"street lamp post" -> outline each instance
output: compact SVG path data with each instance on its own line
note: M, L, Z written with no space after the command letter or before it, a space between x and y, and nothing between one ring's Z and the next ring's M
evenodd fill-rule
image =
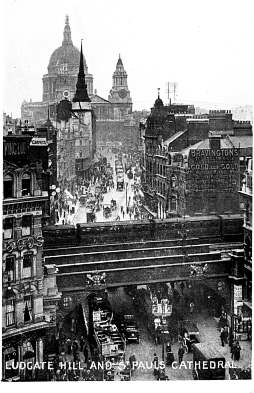
M126 211L127 209L127 201L128 201L127 197L127 193L128 183L126 183Z

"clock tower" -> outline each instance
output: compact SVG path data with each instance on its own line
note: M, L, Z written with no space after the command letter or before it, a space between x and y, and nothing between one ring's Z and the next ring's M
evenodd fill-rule
M116 69L113 74L113 85L109 95L108 99L114 106L114 111L117 118L121 118L128 114L132 113L132 101L128 87L127 78L128 76L124 68L122 60L120 54L116 65Z

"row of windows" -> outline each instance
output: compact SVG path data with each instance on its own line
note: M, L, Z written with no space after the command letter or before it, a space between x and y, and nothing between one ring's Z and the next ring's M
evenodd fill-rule
M154 188L162 195L166 196L166 184L159 181L154 180Z
M15 217L8 217L3 220L3 236L5 240L14 238ZM33 220L33 216L31 215L25 215L22 217L21 228L22 233L21 231L22 236L30 236L32 233Z
M24 323L27 323L32 321L33 317L33 300L31 295L25 295L24 297L23 318ZM6 326L9 327L15 325L15 308L16 304L15 303L15 299L8 299L6 303Z
M4 179L4 199L8 198L12 198L15 197L14 194L14 176L10 174L8 174ZM28 173L24 173L22 177L21 190L22 194L20 195L25 196L30 196L31 194L31 175Z
M6 257L5 264L5 273L9 282L17 280L16 279L16 261L15 256L11 255ZM31 278L33 275L33 253L29 252L28 252L23 255L23 261L22 278Z
M166 177L166 166L161 164L157 164L157 173L165 177Z
M159 164L154 164L150 161L147 161L147 170L152 173L153 171L153 169L156 173L161 175L162 176L166 177L166 166L158 163Z

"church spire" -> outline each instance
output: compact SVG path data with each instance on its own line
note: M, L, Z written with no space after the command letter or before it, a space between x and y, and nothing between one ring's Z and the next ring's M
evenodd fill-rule
M119 57L117 62L117 66L115 67L120 67L118 66L123 67L123 65L122 60L120 55L119 53Z
M69 17L70 16L66 15L64 31L63 36L63 44L62 42L63 46L65 43L65 45L72 44L71 33L71 31L69 23Z
M73 102L89 102L91 101L88 95L87 90L87 86L85 82L84 65L83 59L82 40L81 41L81 45L80 60L80 64L79 69L78 78L76 86L76 91L75 95L73 99Z

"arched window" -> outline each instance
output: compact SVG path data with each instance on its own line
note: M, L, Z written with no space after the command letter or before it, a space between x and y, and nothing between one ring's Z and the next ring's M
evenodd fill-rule
M22 177L22 196L30 196L31 194L31 175L28 173L24 173Z
M4 199L11 198L15 195L12 194L14 193L13 189L14 179L12 175L11 174L7 174L4 178Z

